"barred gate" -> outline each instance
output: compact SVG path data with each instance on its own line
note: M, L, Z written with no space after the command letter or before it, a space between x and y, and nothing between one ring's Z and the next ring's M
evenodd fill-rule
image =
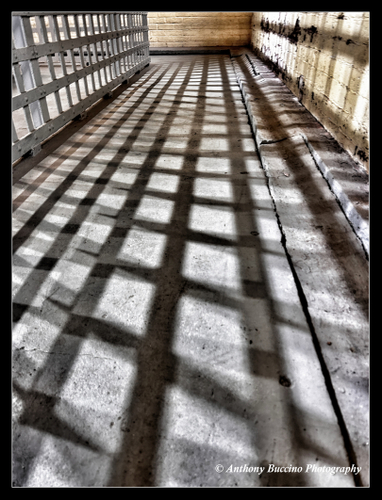
M87 108L109 93L118 85L126 81L150 63L147 18L147 12L12 12L12 23L13 44L12 51L13 79L12 116L12 161L14 162L30 151L37 152L42 142L73 119L82 116Z

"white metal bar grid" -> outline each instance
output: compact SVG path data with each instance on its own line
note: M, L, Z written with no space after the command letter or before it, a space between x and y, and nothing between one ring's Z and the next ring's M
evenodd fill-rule
M12 12L12 26L13 42L12 55L13 75L17 90L12 99L12 150L13 162L37 147L46 139L73 119L80 115L90 106L150 63L147 17L147 12ZM15 113L24 118L26 134L22 135L14 119Z

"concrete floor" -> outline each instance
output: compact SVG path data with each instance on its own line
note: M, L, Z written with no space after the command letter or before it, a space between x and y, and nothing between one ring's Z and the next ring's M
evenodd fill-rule
M81 125L63 143L17 165L14 178L13 263L13 485L21 487L159 486L184 487L305 486L346 487L368 484L368 334L367 305L368 262L363 248L313 161L303 140L293 135L280 142L265 141L259 157L239 81L250 74L241 61L222 54L154 56L147 72Z

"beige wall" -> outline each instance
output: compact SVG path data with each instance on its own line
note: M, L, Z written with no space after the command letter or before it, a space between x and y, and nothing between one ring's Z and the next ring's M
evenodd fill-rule
M346 150L368 169L369 147L369 13L363 12L253 12L251 43L254 50L259 56L272 62L273 68L296 96L300 97L303 104L324 126Z
M303 104L353 157L368 169L369 149L369 13L364 12L148 12L150 47L231 46L250 45L260 57L271 62L274 70Z
M148 12L148 21L150 30L149 35L150 45L153 47L179 47L202 46L238 46L250 44L250 33L252 12Z

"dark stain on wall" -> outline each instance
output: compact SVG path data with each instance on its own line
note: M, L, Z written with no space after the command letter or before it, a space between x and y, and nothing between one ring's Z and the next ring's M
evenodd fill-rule
M301 28L299 23L299 19L297 18L295 25L293 30L287 37L292 43L297 44L299 35L301 35Z
M360 158L361 160L365 162L368 161L368 157L364 151L360 150L357 153L357 154Z
M254 53L280 78L287 84L289 88L296 96L300 102L309 100L313 109L319 104L326 105L327 95L317 97L314 92L309 93L305 87L304 77L301 75L296 79L288 74L288 69L283 62L280 66L279 59L278 48L271 54L268 44L259 48L253 47ZM274 22L269 22L269 19L261 18L260 28L265 33L272 33L287 40L295 45L299 42L304 42L309 36L311 44L314 40L314 35L318 34L318 28L312 25L306 28L301 28L299 18L297 18L294 26L288 23L284 23L279 20ZM352 44L359 45L363 42L354 41L351 39L345 39L337 34L327 32L332 39L332 50L338 50L339 43L342 39L341 49L348 55L353 49L350 47L345 50L345 45L348 46ZM369 160L367 147L363 150L359 150L357 145L353 154L354 157L358 156L363 163ZM345 20L345 15L341 12L337 17L338 20ZM281 47L281 41L277 44ZM317 49L319 53L322 49ZM343 25L339 22L339 26Z
M284 34L285 30L285 24L281 22L278 25L279 30L279 34L282 35Z
M300 26L300 21L298 17L292 30L289 34L285 32L287 27L284 23L278 23L278 30L274 29L270 24L268 19L262 18L260 24L261 30L265 33L273 33L286 38L293 44L297 44L299 38L302 33L302 30ZM310 35L310 40L312 43L314 34L318 32L316 27L312 25L312 26L308 28L304 28L305 34L303 39L305 41L306 35Z
M304 96L304 94L305 80L303 75L300 75L297 79L297 86L299 90L299 102L302 102L302 100Z
M355 146L354 155L355 157L356 153L362 161L366 162L368 161L368 157L366 153L362 150L357 151L358 147L359 146Z
M310 42L314 41L313 40L313 37L318 31L316 27L312 25L310 28L304 28L305 32L310 35ZM304 38L305 40L305 35Z
M357 155L359 156L362 161L366 162L368 161L368 157L364 151L360 150L361 151L358 151Z
M271 31L274 31L269 28L269 21L268 19L264 20L262 17L260 24L261 30L267 33Z

